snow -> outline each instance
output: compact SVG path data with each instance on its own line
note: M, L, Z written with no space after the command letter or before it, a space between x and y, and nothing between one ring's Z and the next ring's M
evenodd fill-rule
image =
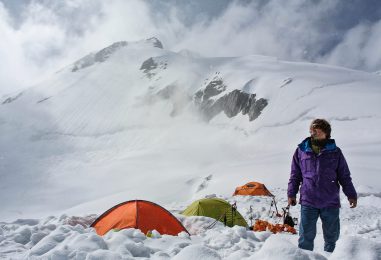
M342 233L335 250L332 254L323 251L323 236L319 226L314 253L297 248L297 235L283 233L274 235L270 232L254 232L243 227L237 226L230 228L219 222L211 228L214 219L200 216L186 217L179 214L172 208L173 213L192 235L183 232L176 236L161 234L154 230L151 236L147 236L137 229L125 229L117 232L111 231L102 237L97 235L93 229L88 227L96 216L90 215L79 217L64 215L57 217L53 216L38 220L34 219L28 219L18 220L11 223L0 222L0 258L33 259L102 259L133 259L137 258L146 259L259 259L342 259L380 259L381 241L381 210L373 207L373 212L359 200L359 210L350 209L348 205L342 207L341 219ZM237 196L239 197L223 197L231 202L237 202L238 209L249 223L250 215L276 223L282 220L276 217L270 218L268 214L271 198L265 197ZM292 216L298 216L300 208L296 206L291 209ZM279 199L285 189L275 189L274 193ZM278 202L278 207L285 206L285 201L281 198ZM178 208L183 208L187 205L177 205ZM250 206L254 209L251 213Z
M226 227L220 223L210 229L205 228L215 220L205 217L186 217L174 214L180 219L191 234L191 236L183 232L176 236L162 235L155 231L151 237L147 237L138 229L127 229L116 232L111 231L102 237L97 235L92 228L88 228L85 223L94 220L94 216L87 216L74 219L66 215L58 217L50 217L38 221L30 219L11 223L0 223L0 257L11 257L34 259L52 259L61 257L63 259L94 259L107 257L103 259L130 259L139 258L148 259L272 259L348 259L379 259L381 250L380 235L372 239L361 238L361 232L355 235L342 235L337 244L336 250L331 254L318 250L312 252L299 249L296 244L297 236L285 233L275 235L269 232L254 232L238 226L232 228ZM245 197L238 201L239 209L241 213L245 212L244 208L253 203L259 203L263 206L268 205L266 198L252 199ZM350 213L351 221L360 226L363 216L356 217L355 213ZM316 242L322 242L322 234L320 229ZM342 219L342 226L350 225L349 221ZM257 212L264 218L268 213ZM347 209L349 213L355 211Z
M254 55L243 57L205 58L187 51L176 53L143 42L125 45L108 56L106 60L72 72L72 65L68 66L41 83L22 92L4 96L0 103L0 201L0 258L9 259L288 259L381 259L381 190L379 158L381 154L380 118L381 78L375 74L316 64L285 62L275 58ZM264 219L277 224L281 219L268 216L271 198L243 196L232 197L235 187L250 181L263 182L276 197L279 210L287 204L286 191L291 157L297 145L308 133L308 123L315 117L327 118L332 124L334 137L346 156L359 197L357 209L350 209L346 197L341 193L341 236L333 254L323 252L323 238L320 221L313 253L297 248L297 235L250 231L242 227L227 228L220 222L208 229L215 220L205 217L185 217L180 214L193 200L214 196L236 203L241 213L250 224L250 217ZM153 231L150 237L135 229L112 231L101 238L89 225L104 211L121 202L133 199L150 200L168 209L180 220L191 235L182 232L177 236L170 236ZM240 89L269 100L269 104L258 118L251 122L243 114L229 119L223 112L208 122L202 120L194 107L187 101L189 96L206 86L216 75L222 79L228 90ZM141 64L152 56L159 65L149 79L140 69ZM165 100L154 95L170 85L176 86L179 92ZM299 205L291 208L292 217L299 217L300 209ZM174 108L180 108L176 116L170 116Z
M264 259L279 260L283 259L287 260L302 259L308 260L311 259L325 259L325 257L320 254L300 249L284 238L280 235L273 235L267 239L260 250L247 259Z
M338 240L337 247L330 257L330 259L359 259L380 259L381 255L381 247L380 243L376 243L360 237L349 237L351 236Z
M216 260L220 260L221 258L217 252L218 251L216 251L205 246L197 245L192 245L187 247L179 253L173 258L174 260L189 259L197 259Z

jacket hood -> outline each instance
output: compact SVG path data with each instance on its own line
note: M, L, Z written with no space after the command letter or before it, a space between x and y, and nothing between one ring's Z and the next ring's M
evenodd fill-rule
M311 137L308 137L302 141L298 146L303 152L313 152L311 145ZM332 151L337 149L337 147L334 139L328 139L328 140L325 146L322 151Z

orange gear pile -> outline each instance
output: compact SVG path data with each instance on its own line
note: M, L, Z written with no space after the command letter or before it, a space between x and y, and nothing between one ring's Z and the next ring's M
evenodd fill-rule
M253 231L265 231L267 230L273 233L288 232L293 234L297 234L296 229L286 224L272 224L267 221L257 219L253 227Z

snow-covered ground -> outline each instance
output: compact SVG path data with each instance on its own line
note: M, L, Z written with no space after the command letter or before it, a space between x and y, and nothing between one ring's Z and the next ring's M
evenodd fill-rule
M91 55L59 71L50 78L38 85L19 93L12 93L0 99L0 201L0 257L7 259L128 259L134 257L158 259L352 259L381 259L381 184L380 180L381 130L381 79L379 75L318 64L284 62L270 57L257 56L214 58L204 58L187 51L176 53L152 46L157 42L152 39L135 43L119 44L96 55ZM236 187L251 181L261 181L276 195L279 207L286 205L286 191L291 157L298 143L308 135L308 125L314 117L324 117L332 123L333 137L342 149L351 169L354 183L360 195L358 207L351 210L342 193L341 236L334 253L330 255L323 252L323 240L320 228L313 253L297 249L297 236L289 234L274 235L218 225L209 231L204 229L213 220L201 217L184 217L177 214L194 200L212 194L238 203L238 208L247 220L251 214L259 218L268 218L269 200L265 198L230 197ZM157 234L148 239L137 230L125 230L100 237L88 226L95 217L114 205L132 199L145 199L158 203L176 214L192 235L169 236ZM232 90L238 89L268 100L268 104L257 119L250 121L246 114L229 118L222 112L208 122L203 120L191 101L195 93L217 79L224 82L226 90L214 99ZM142 63L152 57L155 63L149 71L141 69ZM169 95L159 95L173 85L175 91ZM299 216L299 205L291 209L293 216Z
M297 240L298 236L287 233L275 234L268 232L254 232L238 226L230 228L219 223L212 228L208 228L215 220L207 217L185 217L175 212L188 206L177 203L170 208L173 213L183 224L191 234L181 233L177 236L162 235L154 231L152 237L146 237L140 230L128 229L117 232L112 231L102 237L98 236L93 229L88 227L97 215L89 215L78 217L66 215L52 216L41 219L22 219L9 223L0 223L0 257L7 259L162 259L380 259L381 253L381 198L371 194L359 198L359 207L355 209L350 209L345 200L342 201L343 205L341 212L341 237L334 252L330 254L323 251L323 239L320 220L314 252L302 250L297 247ZM261 197L240 196L236 197L221 197L232 202L237 202L238 209L250 224L250 217L264 219L274 223L282 222L280 218L268 216L271 198ZM293 216L297 216L299 212L299 205L291 210ZM280 198L285 191L277 188L274 192ZM285 206L286 201L282 198L278 202L278 207ZM254 209L250 213L250 206Z

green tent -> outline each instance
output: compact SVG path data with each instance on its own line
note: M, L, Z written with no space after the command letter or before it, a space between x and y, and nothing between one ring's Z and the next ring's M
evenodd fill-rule
M195 201L184 210L182 214L186 216L205 216L213 218L220 221L231 228L235 225L247 227L247 223L240 213L238 212L236 208L231 205L226 201L222 199L216 198L206 198Z

